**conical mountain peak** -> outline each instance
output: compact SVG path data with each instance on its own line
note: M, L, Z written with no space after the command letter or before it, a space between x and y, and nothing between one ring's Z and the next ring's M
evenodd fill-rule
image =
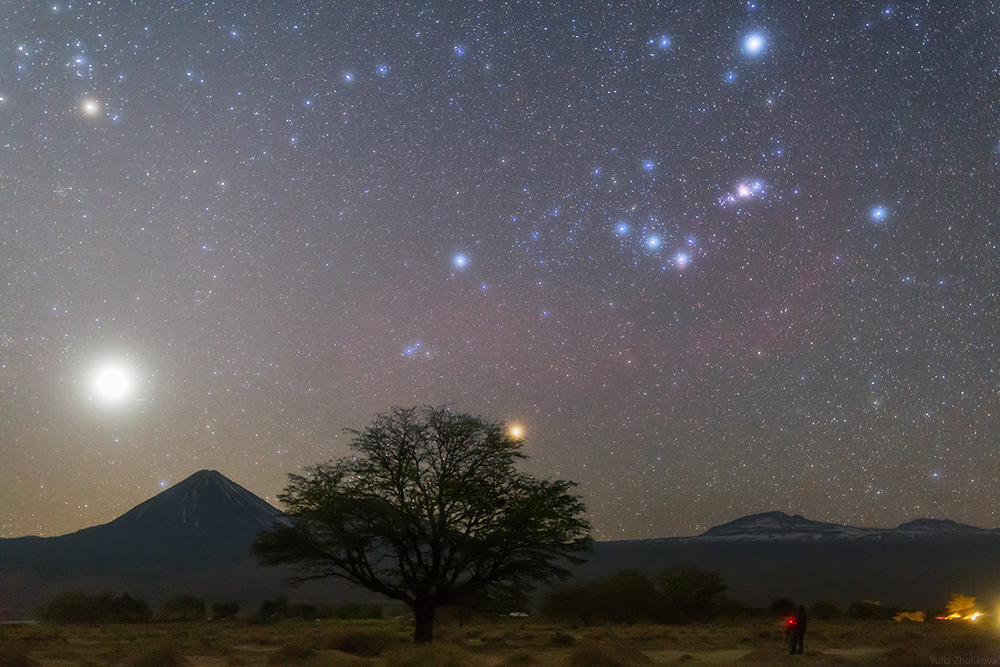
M173 531L208 533L219 531L230 533L234 531L253 534L270 527L280 512L268 503L215 470L203 470L195 473L150 499L142 503L109 524L117 528L135 531L160 533Z

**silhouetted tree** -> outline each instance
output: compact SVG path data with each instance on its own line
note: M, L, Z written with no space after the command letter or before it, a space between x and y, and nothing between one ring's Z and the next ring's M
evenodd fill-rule
M211 618L215 620L220 620L233 618L240 612L240 603L235 601L231 602L217 602L212 604L211 609Z
M499 599L533 589L535 582L568 576L565 564L583 562L577 555L590 549L589 523L579 516L586 509L568 481L539 481L516 469L515 464L526 457L502 424L439 408L394 408L361 431L349 429L357 455L309 468L306 475L290 475L290 484L278 498L287 508L288 523L261 534L253 545L263 565L296 565L298 581L335 576L409 605L415 616L415 643L432 641L434 610L484 593Z
M892 618L899 611L898 608L887 608L882 606L880 602L871 600L856 601L851 603L846 612L849 617L861 620L872 620Z
M787 617L793 615L798 607L789 597L773 599L768 608L770 613L775 616L782 617Z
M204 599L195 597L190 595L182 595L171 598L164 602L163 609L163 616L164 620L173 621L197 621L206 619L206 604Z
M688 568L681 568L664 571L655 579L660 597L658 614L659 620L670 623L683 623L698 620L709 620L716 616L723 603L727 587L718 573Z
M553 592L546 597L541 608L542 614L564 619L572 618L587 624L604 622L630 624L645 622L685 623L716 618L725 602L724 593L726 587L718 573L688 568L663 571L652 582L646 575L636 571L624 570L605 578L574 587L564 588Z
M820 600L813 603L809 608L809 617L821 620L831 620L837 618L843 614L835 602L828 600Z
M118 598L108 593L93 596L78 592L69 592L48 600L39 611L39 618L44 621L67 624L80 623L134 623L147 622L152 619L151 609L145 601L131 597L127 593Z

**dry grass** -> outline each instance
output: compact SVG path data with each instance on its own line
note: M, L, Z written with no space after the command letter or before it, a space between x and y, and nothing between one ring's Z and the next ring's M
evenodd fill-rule
M460 627L457 623L444 623L437 627L434 646L412 646L412 625L402 620L360 621L288 621L262 626L239 621L105 626L0 626L0 667L172 667L266 667L270 665L356 667L636 667L668 665L689 666L707 664L744 665L888 665L892 667L938 664L961 657L969 664L989 664L1000 655L1000 633L995 619L979 623L815 621L810 624L804 656L788 656L780 622L768 619L684 626L581 626L501 618L492 622L480 621Z

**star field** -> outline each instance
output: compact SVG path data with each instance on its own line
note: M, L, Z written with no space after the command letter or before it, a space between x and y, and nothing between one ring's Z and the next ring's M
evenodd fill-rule
M800 3L521 3L137 2L90 1L6 6L0 33L0 537L60 534L110 520L196 470L212 467L274 503L290 472L348 453L345 427L359 428L393 405L439 404L505 421L523 438L532 474L577 480L599 540L687 535L748 513L778 509L842 524L889 526L920 517L947 518L989 528L1000 526L1000 350L998 223L1000 216L1000 15L987 3L903 3L810 8Z

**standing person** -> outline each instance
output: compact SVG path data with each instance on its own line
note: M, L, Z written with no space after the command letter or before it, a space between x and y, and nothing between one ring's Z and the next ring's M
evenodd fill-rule
M795 655L799 655L803 654L804 638L807 623L806 610L804 605L800 605L794 617L790 619L788 631L790 654Z

